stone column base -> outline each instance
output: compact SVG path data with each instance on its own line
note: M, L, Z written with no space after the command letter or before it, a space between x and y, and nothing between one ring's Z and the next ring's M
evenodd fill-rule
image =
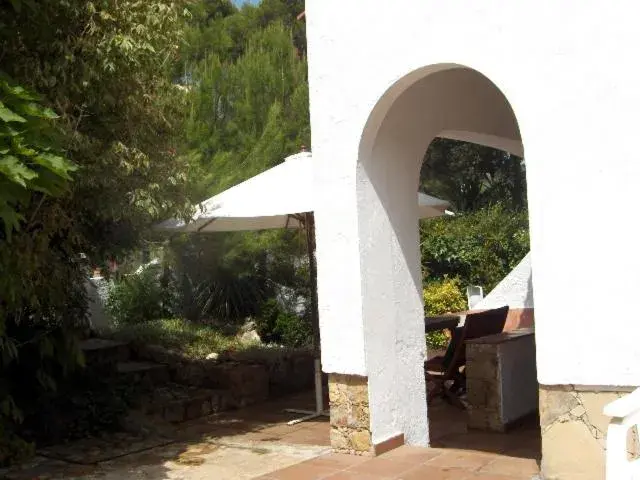
M600 387L571 385L551 386L540 385L540 417L542 440L542 453L541 472L545 480L562 480L566 479L585 480L602 480L605 476L605 457L606 435L609 419L603 415L603 407L610 402L632 391L624 387ZM636 456L640 453L637 432L630 436L628 447L629 454Z
M361 455L373 455L373 448L371 438L368 392L368 378L360 376L329 373L330 422L330 439L333 450L337 452Z
M513 426L537 413L539 403L534 334L532 329L520 329L468 341L466 345L466 366L468 410L468 428L505 432Z

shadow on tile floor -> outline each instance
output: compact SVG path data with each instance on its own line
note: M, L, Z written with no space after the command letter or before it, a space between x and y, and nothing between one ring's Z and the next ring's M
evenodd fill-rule
M536 460L541 459L541 435L538 417L529 418L505 433L493 433L467 429L465 412L440 400L435 400L429 410L430 436L432 447L437 448L467 450L497 454L508 453L513 457Z
M189 479L212 478L223 480L248 479L316 457L328 451L329 439L328 418L323 418L290 426L286 423L298 415L283 412L285 408L312 409L315 401L311 392L239 410L209 416L175 425L159 426L153 433L145 435L115 434L99 439L87 439L40 450L33 461L11 471L0 471L0 477L12 480L68 478L88 479L97 478L109 480L133 478L168 479Z
M115 441L83 441L44 451L45 457L41 456L21 470L13 472L5 477L12 480L67 478L116 480L137 478L198 480L208 478L220 480L247 480L257 478L272 480L341 479L423 479L528 480L538 472L537 460L540 456L540 429L534 421L506 434L496 434L467 431L465 412L438 400L429 408L432 448L403 447L376 458L358 457L329 453L329 425L327 417L290 426L285 423L296 416L283 412L285 408L313 409L313 393L309 392L258 406L211 416L183 423L147 439L134 439L123 436Z

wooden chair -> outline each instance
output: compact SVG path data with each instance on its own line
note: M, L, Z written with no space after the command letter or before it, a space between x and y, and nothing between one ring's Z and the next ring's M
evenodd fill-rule
M434 357L425 363L426 380L434 383L434 389L428 393L428 404L438 395L450 401L458 407L465 408L453 389L448 389L445 382L452 381L456 384L464 380L464 375L461 371L466 361L465 341L501 333L506 322L509 306L466 315L464 326L454 332L445 356Z

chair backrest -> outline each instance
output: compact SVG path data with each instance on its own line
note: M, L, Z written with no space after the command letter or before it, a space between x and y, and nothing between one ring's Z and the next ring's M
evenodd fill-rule
M462 332L460 336L456 341L455 350L451 362L447 367L447 376L449 377L466 363L466 352L465 343L466 341L500 333L503 331L507 318L509 307L505 306L499 308L471 314L467 314Z
M507 319L509 308L508 306L498 308L476 313L471 313L466 316L464 328L464 340L470 340L490 335L501 333L503 330Z

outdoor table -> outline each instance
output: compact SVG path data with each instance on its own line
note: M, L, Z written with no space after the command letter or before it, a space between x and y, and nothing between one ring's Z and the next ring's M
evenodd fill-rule
M449 330L453 332L460 322L464 315L448 314L450 315L430 316L425 317L425 333L428 333L443 330Z

